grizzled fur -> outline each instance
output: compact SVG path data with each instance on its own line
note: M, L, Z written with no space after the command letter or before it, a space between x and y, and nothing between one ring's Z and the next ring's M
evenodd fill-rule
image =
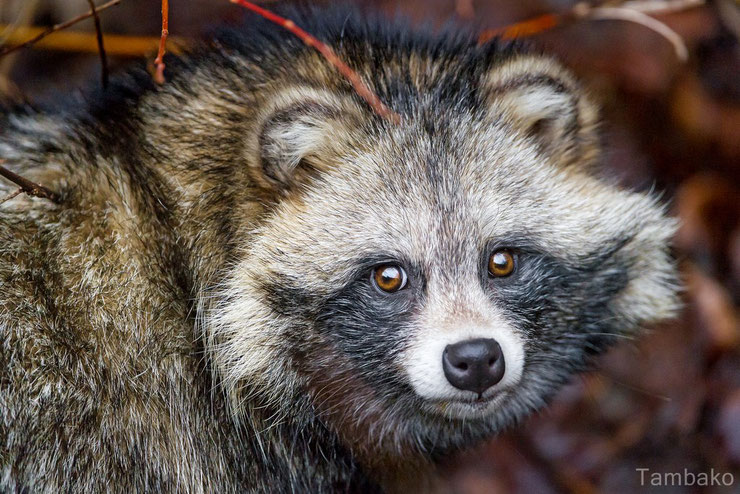
M28 108L8 111L1 122L0 155L8 167L59 192L62 203L21 196L0 205L0 491L305 492L364 491L420 484L416 472L451 451L477 443L543 405L569 377L621 335L633 334L639 326L671 315L675 306L674 270L666 246L675 226L652 197L622 190L597 177L596 111L572 76L549 58L497 41L479 47L470 36L414 34L411 28L332 12L299 16L297 22L331 44L403 120L398 126L375 115L331 66L290 34L254 18L197 53L168 63L168 83L157 88L142 69L118 77L106 93L76 97L64 107L42 112ZM451 338L493 334L503 347L508 372L489 398L476 400L440 381L441 350ZM384 262L400 263L408 273L409 286L394 295L382 294L369 282L372 267ZM486 275L487 256L501 246L517 253L517 270L512 276L496 280ZM15 188L3 182L0 197Z

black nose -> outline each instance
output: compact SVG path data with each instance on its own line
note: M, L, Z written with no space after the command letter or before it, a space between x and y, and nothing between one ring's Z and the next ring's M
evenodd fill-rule
M494 339L472 339L449 345L445 349L443 355L443 367L445 375L452 386L462 390L472 391L480 394L503 379L505 368L504 357L500 346Z

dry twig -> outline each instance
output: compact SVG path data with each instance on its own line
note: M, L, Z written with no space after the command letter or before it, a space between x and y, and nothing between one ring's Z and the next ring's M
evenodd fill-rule
M104 47L103 34L100 19L93 0L87 0L93 14L99 55L101 60L101 78L103 87L107 89L109 77L106 53Z
M682 61L688 60L688 50L681 36L663 22L647 15L647 13L664 14L681 11L703 5L705 0L650 0L645 2L628 1L618 6L610 6L596 7L584 2L577 3L569 12L561 14L546 14L521 22L500 28L485 30L479 36L479 43L484 43L495 37L500 37L507 39L534 35L559 25L580 20L621 20L639 24L659 34L671 43L678 58Z
M2 166L0 166L0 175L19 186L19 189L8 197L4 198L2 202L13 198L22 192L31 196L48 199L56 203L60 203L60 198L58 194L43 186L18 175ZM4 160L0 160L0 164L4 162Z
M705 0L629 0L617 5L620 7L656 15L680 11L687 10L691 8L701 6L705 4Z
M481 44L485 43L496 37L500 37L503 39L511 39L530 36L545 31L563 23L564 15L556 14L545 14L536 17L499 28L488 29L483 31L478 38L478 42Z
M4 56L19 49L32 45L49 35L56 32L67 28L94 15L93 11L88 11L88 12L80 15L74 18L59 24L50 27L42 31L30 39L22 43L12 46L7 46L0 49L0 57ZM96 8L97 13L120 3L121 0L112 0Z
M681 36L664 23L640 11L628 8L620 7L597 7L584 12L585 17L592 20L619 20L631 22L639 24L659 34L671 43L678 59L684 63L688 58L688 50Z
M164 74L165 66L163 59L165 52L167 38L169 34L168 27L168 0L162 0L161 7L162 21L162 25L160 41L157 58L154 61L156 69L154 80L159 84L163 84L165 81Z
M105 50L107 56L130 57L138 57L147 56L156 52L161 36L137 36L105 34ZM97 37L95 33L90 33L74 31L60 31L48 38L41 39L33 45L33 49L41 49L73 52L98 53ZM44 32L47 28L31 26L13 26L13 32L8 35L5 45L17 45ZM168 52L178 54L182 52L193 43L188 39L169 36L167 42ZM7 25L0 24L0 30L6 29Z
M17 196L23 192L23 188L20 188L15 191L9 195L1 199L0 200L0 204L2 204L12 199Z
M305 44L314 48L350 82L359 96L365 100L378 115L395 123L400 123L401 116L386 106L379 98L362 80L358 74L336 55L333 49L299 27L292 21L277 15L246 0L230 0L230 1L256 13L268 20L284 28L302 40Z

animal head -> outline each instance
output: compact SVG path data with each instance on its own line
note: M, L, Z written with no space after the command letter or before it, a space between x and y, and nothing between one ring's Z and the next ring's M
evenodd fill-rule
M620 337L632 334L642 325L671 316L676 306L674 272L667 246L675 226L653 196L623 190L597 177L591 169L599 155L595 108L573 77L556 63L538 55L492 52L483 48L468 57L411 51L393 54L381 76L358 61L362 73L404 118L398 126L376 116L347 87L291 82L261 95L253 125L245 132L244 161L253 180L273 202L259 226L243 234L249 240L222 285L221 299L208 318L209 347L217 370L236 407L267 402L286 415L307 407L352 446L393 450L458 446L493 433L544 404L573 374Z

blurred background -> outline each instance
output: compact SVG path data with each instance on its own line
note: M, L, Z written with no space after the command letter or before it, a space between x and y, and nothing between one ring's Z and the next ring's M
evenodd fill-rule
M740 492L740 330L738 311L740 297L740 0L611 2L601 6L645 10L679 36L689 53L684 62L669 39L637 23L615 20L575 19L572 14L585 8L569 0L357 0L365 9L378 9L391 15L401 12L420 22L467 24L482 32L547 14L563 14L558 25L527 37L560 57L582 77L604 107L604 136L610 148L605 161L606 171L631 188L665 190L664 199L682 224L675 240L675 252L685 280L685 309L678 319L653 329L643 337L620 345L600 360L597 370L580 377L561 392L550 408L483 446L444 464L444 487L451 493L521 493ZM74 89L100 83L101 65L94 36L75 37L74 33L95 34L90 18L33 46L0 57L0 99L46 102ZM158 0L121 0L119 5L99 13L113 73L137 57L155 58L161 20ZM89 10L88 0L0 0L0 44L11 47L33 36L37 30L67 20ZM169 9L173 51L225 21L238 21L245 12L225 0L172 0ZM650 472L711 472L732 473L734 486L650 487ZM639 468L649 468L642 487ZM259 2L269 8L281 1Z

